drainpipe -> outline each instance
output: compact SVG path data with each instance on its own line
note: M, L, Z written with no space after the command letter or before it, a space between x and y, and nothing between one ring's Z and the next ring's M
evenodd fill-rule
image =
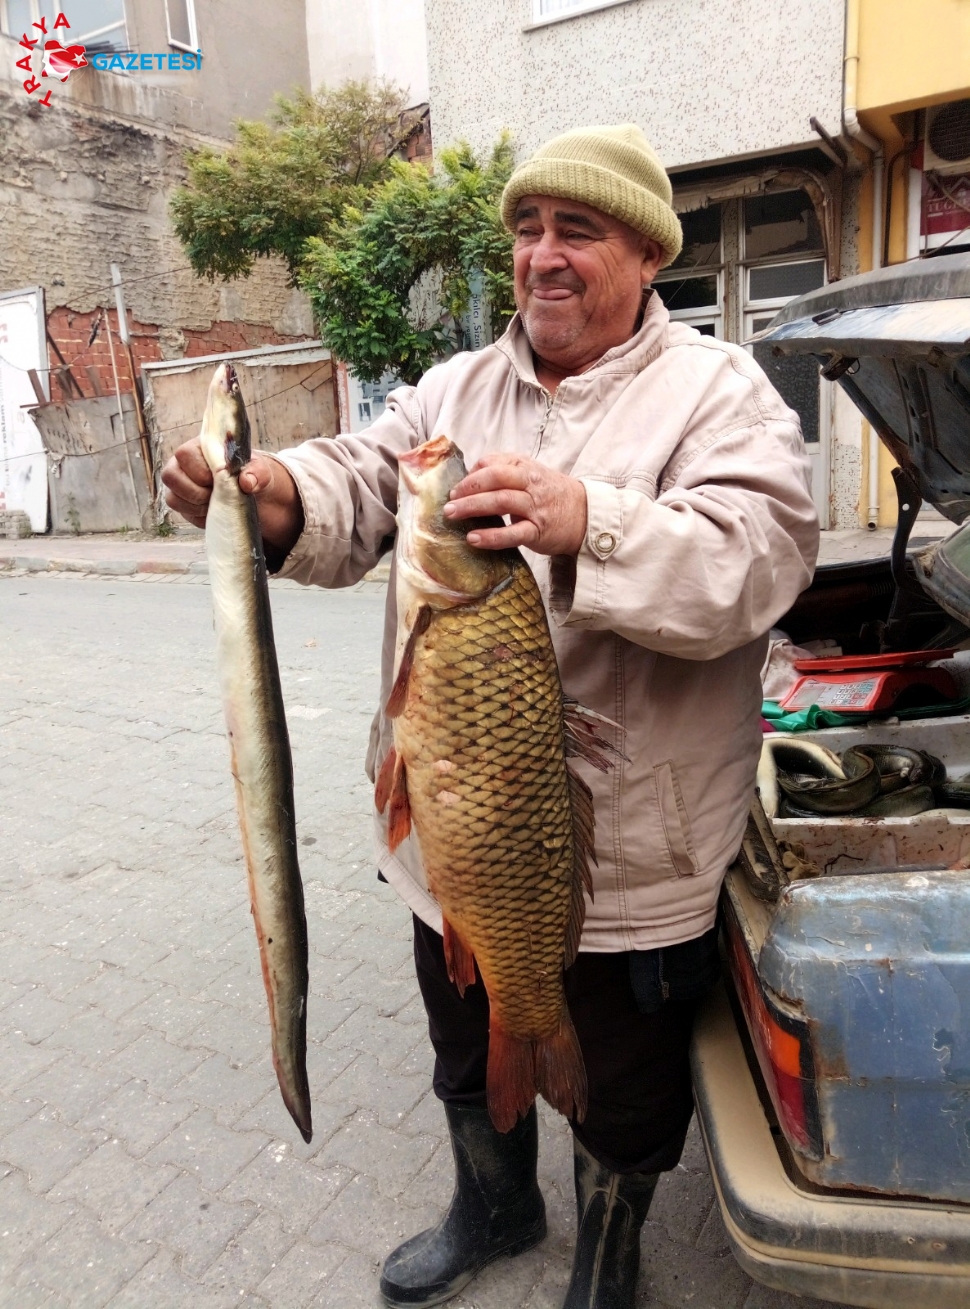
M846 133L867 149L872 154L872 270L881 268L884 165L883 144L860 124L857 113L860 15L861 0L846 0L845 21L843 123ZM878 525L879 503L879 439L870 424L867 526L873 531Z

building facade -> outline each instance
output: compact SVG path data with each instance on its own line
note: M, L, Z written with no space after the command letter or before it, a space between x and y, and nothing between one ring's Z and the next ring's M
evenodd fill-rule
M408 106L425 104L429 100L424 0L362 0L350 5L344 0L306 0L306 20L311 82L314 88L323 85L334 86L346 80L385 79L404 90Z
M846 48L847 121L854 111L864 138L860 147L868 160L860 209L861 263L866 268L970 250L970 8L959 0L849 0ZM886 525L895 520L896 498L891 476L892 458L878 441L867 442L867 518Z
M834 385L820 381L812 361L776 361L751 340L788 298L865 267L861 230L870 153L845 144L842 119L846 22L846 0L804 0L781 10L769 0L701 0L687 7L678 0L493 0L487 4L456 0L427 0L429 71L436 144L463 138L485 150L503 128L511 131L519 158L556 133L591 123L637 122L669 168L685 233L684 253L654 284L673 316L717 337L748 345L800 415L811 457L815 498L825 527L857 527L865 510L865 445L862 421Z
M185 150L207 144L222 146L231 138L233 119L264 117L275 94L310 85L304 0L279 0L268 23L264 8L249 0L231 5L201 0L4 0L0 4L0 291L33 286L43 287L51 352L51 398L66 398L55 371L63 357L83 395L114 392L107 327L118 334L109 264L120 266L136 368L116 358L119 385L128 392L140 363L304 339L313 332L307 301L288 285L283 263L260 259L251 277L224 286L197 280L169 224L168 203L173 188L183 180ZM53 39L66 50L81 47L87 62L61 80L62 66L43 49Z

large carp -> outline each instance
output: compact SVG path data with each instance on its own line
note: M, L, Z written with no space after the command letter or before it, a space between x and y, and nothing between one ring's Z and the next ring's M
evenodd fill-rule
M308 945L303 890L297 856L291 757L273 634L265 561L254 499L239 488L239 474L251 455L250 427L234 369L221 363L211 381L201 433L202 451L214 479L206 520L206 542L216 633L219 672L231 754L231 763L252 908L270 1017L273 1062L284 1102L307 1143L312 1135L310 1098L306 1070L306 1034L308 975Z
M389 847L394 850L414 826L430 890L441 905L448 972L461 993L476 980L476 960L491 1004L486 1096L492 1121L501 1132L509 1130L540 1093L561 1113L583 1120L588 1096L583 1060L564 996L562 970L576 959L585 912L584 889L591 891L589 860L594 852L591 790L567 766L567 750L606 768L609 746L565 703L542 599L530 570L518 552L476 550L465 541L472 522L451 523L442 514L451 490L466 474L461 454L446 437L437 437L400 457L397 555L398 644L395 682L385 711L394 721L394 743L377 778L377 807L388 813Z

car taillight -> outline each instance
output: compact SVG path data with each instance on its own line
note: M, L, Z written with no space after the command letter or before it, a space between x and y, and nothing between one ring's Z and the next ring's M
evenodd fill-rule
M726 904L725 922L731 970L758 1062L781 1128L793 1149L811 1159L820 1160L824 1154L818 1106L814 1063L807 1025L782 1012L767 996L761 986L739 924L731 907Z

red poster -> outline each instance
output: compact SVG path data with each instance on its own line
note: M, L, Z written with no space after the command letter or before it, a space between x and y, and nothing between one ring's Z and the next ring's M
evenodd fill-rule
M965 175L934 177L924 173L922 187L921 233L924 237L961 231L970 226L970 176Z

